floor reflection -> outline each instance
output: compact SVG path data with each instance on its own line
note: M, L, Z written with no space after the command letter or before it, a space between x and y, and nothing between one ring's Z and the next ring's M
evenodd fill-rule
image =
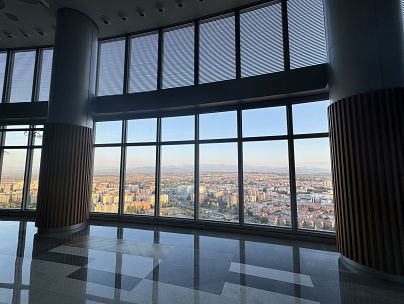
M91 225L88 229L72 235L38 235L33 223L29 221L0 221L0 303L156 303L225 303L295 303L310 304L321 303L404 303L404 287L395 284L377 280L351 272L342 265L339 255L332 246L313 243L281 239L272 239L254 236L169 228L146 226L113 226Z

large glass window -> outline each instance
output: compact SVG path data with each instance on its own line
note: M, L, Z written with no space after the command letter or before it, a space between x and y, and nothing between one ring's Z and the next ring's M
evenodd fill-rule
M128 214L147 215L154 215L155 201L155 175L156 153L156 146L134 146L132 147L128 147L126 153L126 164L125 187L124 208L124 212Z
M333 197L331 171L329 141L328 138L317 138L315 139L303 139L295 140L294 148L295 152L296 182L298 221L298 228L317 230L335 231L335 221Z
M195 137L195 116L182 116L180 117L170 117L162 119L162 141L178 141L193 140Z
M2 100L1 101L2 96L4 87L5 76L7 60L7 53L5 52L1 52L0 55L0 103Z
M288 3L289 38L290 50L290 64L292 69L323 63L327 62L327 55L325 31L324 21L323 4L323 0L289 0Z
M91 212L112 213L117 213L119 208L120 169L121 149L118 147L96 147L94 155L94 167Z
M112 95L123 94L123 88L125 61L125 39L120 39L118 40L108 41L100 43L99 52L98 86L98 96Z
M0 202L3 208L21 208L22 200L23 196L24 176L26 156L26 149L5 149L2 151L3 155L3 159L1 177L1 185Z
M279 1L244 11L240 14L240 27L241 59L241 76L246 77L282 71L284 71L282 19L281 5Z
M95 131L96 135L95 142L97 144L119 143L121 142L122 132L122 121L108 121L106 122L97 122L96 125Z
M330 104L330 100L325 100L320 102L306 103L293 105L293 122L294 134L322 133L328 132L328 116L327 109Z
M41 157L41 150L42 149L38 148L33 150L32 171L31 177L30 179L29 192L28 196L27 205L28 209L35 209L37 204L38 192L39 180L39 176Z
M161 147L160 202L160 215L164 216L174 217L193 218L194 216L194 146L192 143L187 145L167 145Z
M194 84L194 26L192 25L171 29L164 31L163 63L163 89L185 86L189 86Z
M150 91L157 89L157 76L158 54L158 33L132 37L131 40L131 46L130 69L130 76L129 91L130 93Z
M38 184L39 169L41 157L41 142L34 145L34 138L41 135L43 126L17 125L3 126L0 132L0 136L3 140L0 150L0 208L23 209L27 208L31 209L35 209L37 200ZM28 193L24 192L26 182L28 185Z
M327 127L327 107L329 100L291 105L248 109L173 117L151 118L97 123L96 134L100 132L102 140L96 138L94 178L93 211L116 212L122 208L122 213L163 217L193 219L204 221L237 222L247 225L258 225L262 227L280 227L286 229L306 229L333 232L335 227ZM124 182L124 194L120 195L119 185ZM292 211L296 207L298 212L295 218ZM122 153L126 162L120 162ZM120 172L125 173L121 181ZM122 138L121 134L127 134L126 138ZM124 170L119 169L125 163Z
M38 100L41 101L48 101L49 99L50 88L51 78L52 69L53 53L53 49L47 49L41 51L41 66L40 70L39 87Z
M30 102L32 97L32 92L34 76L35 63L36 51L19 51L12 54L13 58L12 73L11 81L10 102Z
M244 185L244 219L246 223L270 225L275 226L285 226L289 227L292 225L291 216L290 183L289 176L288 147L287 140L281 141L267 141L245 142L243 146L243 171L244 175L243 179Z
M257 108L259 109L244 110L242 116L243 133L243 137L275 136L283 135L287 135L286 107L282 106L283 107Z
M199 48L199 83L206 83L231 79L236 77L235 43L235 18L233 14L232 16L222 17L207 21L201 23L199 31L200 35Z
M205 220L220 221L237 222L239 217L238 194L238 152L236 143L218 143L216 144L201 144L199 147L200 166L199 170L200 174L199 197L199 218Z
M229 112L224 112L204 114L200 115L200 131L199 138L202 140L210 139L231 138L237 138L237 111L231 111Z

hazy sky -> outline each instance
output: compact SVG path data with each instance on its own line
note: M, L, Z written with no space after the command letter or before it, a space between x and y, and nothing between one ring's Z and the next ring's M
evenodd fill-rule
M288 145L287 140L279 140L275 141L247 142L243 143L243 161L246 171L256 171L260 168L288 168ZM277 107L247 110L243 111L243 137L259 136L286 135L286 107ZM296 167L306 169L318 169L322 171L329 171L330 166L329 143L328 138L295 140L295 151ZM295 134L301 134L327 132L327 108L329 100L319 102L293 105L293 122ZM200 140L209 139L237 138L237 115L236 111L200 114ZM223 143L221 144L201 144L199 148L200 160L200 170L219 170L221 165L226 170L236 169L238 156L236 143ZM189 116L162 118L162 141L173 141L194 140L195 134L195 116ZM162 170L168 167L181 167L193 170L194 162L194 145L168 145L162 147L161 158ZM128 121L128 142L155 142L157 135L157 118ZM127 151L127 165L128 171L137 167L155 168L155 147L130 147ZM96 131L96 143L119 143L121 139L122 127L122 121L97 123ZM97 148L96 153L95 164L96 168L103 169L115 168L119 172L120 148Z

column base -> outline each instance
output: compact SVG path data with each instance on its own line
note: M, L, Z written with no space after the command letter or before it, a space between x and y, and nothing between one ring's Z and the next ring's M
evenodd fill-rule
M404 276L400 276L394 275L376 270L362 265L344 256L341 256L340 260L343 266L349 270L355 273L368 276L372 278L380 279L389 281L401 284L404 284Z

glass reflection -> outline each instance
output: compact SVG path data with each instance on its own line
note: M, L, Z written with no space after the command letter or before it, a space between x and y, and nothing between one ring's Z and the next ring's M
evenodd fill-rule
M176 217L193 218L194 214L194 145L170 145L161 147L161 160L160 195L160 215L163 216Z
M106 148L95 148L94 157L94 169L93 178L91 211L93 212L118 213L119 199L120 171L120 159L121 151L119 147L108 147Z
M244 184L244 221L247 223L291 227L290 194L289 170L288 159L288 146L286 141L264 141L260 142L244 142L243 149L244 166L243 168L244 176L243 180Z
M237 222L239 217L238 214L238 156L236 143L222 143L218 144L201 144L199 148L200 150L200 177L199 194L199 218L206 220L220 221Z
M21 208L23 194L24 182L24 176L26 156L26 149L5 149L2 151L3 155L3 160L1 176L0 191L0 208Z
M125 191L124 212L130 214L154 215L155 197L155 173L156 151L156 147L152 146L145 147L127 147L126 162Z
M335 221L330 158L329 138L320 138L318 139L307 139L295 140L295 146L296 186L297 196L298 222L299 228L315 230L335 231Z

